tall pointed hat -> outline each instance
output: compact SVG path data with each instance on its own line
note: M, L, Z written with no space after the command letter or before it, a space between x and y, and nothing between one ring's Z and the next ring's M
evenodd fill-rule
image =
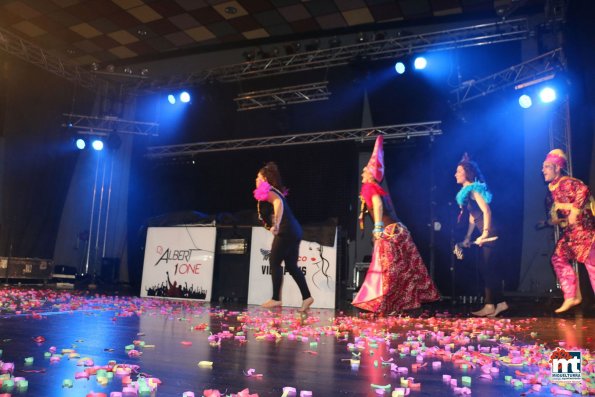
M374 178L377 182L381 182L384 176L384 161L383 140L383 136L379 135L376 140L373 152L371 157L367 165L367 170L372 174Z

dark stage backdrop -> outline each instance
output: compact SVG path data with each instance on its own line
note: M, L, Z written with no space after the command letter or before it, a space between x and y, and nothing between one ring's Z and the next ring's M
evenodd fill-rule
M135 187L131 192L129 209L130 241L136 241L137 245L131 249L130 263L133 268L130 274L140 276L142 269L142 252L144 227L150 218L171 212L186 213L191 210L204 214L206 219L217 219L219 223L242 225L259 225L256 213L256 202L252 195L257 171L268 161L275 161L279 166L286 185L289 189L288 201L296 216L302 224L319 223L334 217L340 226L353 225L357 216L354 203L357 197L355 183L358 175L357 164L353 159L357 157L357 146L353 142L311 145L243 151L223 152L200 155L193 160L184 163L165 161L140 160L134 164L130 185ZM185 218L191 221L201 216L197 215ZM131 275L131 281L135 286L141 279L133 280Z
M570 112L571 122L573 170L576 177L590 184L591 192L595 190L595 75L595 50L595 27L590 16L595 14L595 2L576 1L569 2L568 15L568 22L565 27L566 38L564 47L568 61L568 80L570 91Z
M451 239L459 240L459 231L454 223L458 210L453 203L458 188L453 177L456 164L465 151L477 158L496 196L494 208L512 240L501 263L506 277L506 287L515 289L520 261L520 225L522 221L522 200L523 138L517 127L521 118L516 101L504 100L497 95L462 109L453 109L450 90L458 84L459 75L475 79L520 61L520 47L517 42L436 54L440 67L424 73L398 76L393 72L394 60L375 62L357 61L348 66L310 73L309 82L328 79L331 98L327 101L290 106L280 109L237 112L233 100L237 92L298 84L305 81L305 74L281 76L234 84L207 83L193 91L193 102L186 108L172 107L152 96L139 100L138 117L147 119L146 112L159 115L160 137L139 143L131 181L130 210L130 241L137 241L137 247L131 250L131 275L139 275L133 284L140 282L143 254L138 250L144 243L139 232L148 219L164 213L192 211L203 213L213 218L222 213L252 211L252 216L240 217L254 221L255 202L251 195L257 170L268 160L277 160L290 191L289 202L302 223L319 222L332 216L345 231L354 231L357 214L358 151L370 149L371 143L335 143L205 154L183 159L148 160L143 158L144 147L151 145L258 137L362 127L364 98L369 100L370 117L374 126L437 120L442 120L444 133L433 141L428 138L386 142L387 181L399 215L410 229L427 264L434 249L436 277L443 294L449 294L451 289L450 248ZM434 200L434 218L444 226L435 235L435 247L430 246L431 200ZM466 286L470 282L458 274L459 285ZM472 273L462 269L461 274Z
M77 156L76 151L70 137L61 126L63 113L76 112L86 114L92 107L94 96L88 91L73 86L62 79L46 72L35 66L14 58L0 61L0 131L4 144L1 170L2 175L0 233L0 256L52 258L61 215Z

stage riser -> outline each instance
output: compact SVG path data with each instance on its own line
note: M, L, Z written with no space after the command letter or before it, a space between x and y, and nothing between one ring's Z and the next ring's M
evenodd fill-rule
M52 278L53 262L47 259L29 258L5 257L0 257L0 278L17 279L46 280Z

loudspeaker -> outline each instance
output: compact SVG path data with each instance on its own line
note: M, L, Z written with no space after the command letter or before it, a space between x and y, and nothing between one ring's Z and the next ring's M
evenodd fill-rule
M251 239L252 227L217 227L217 241L214 268L212 301L228 301L240 303L246 303L248 295L248 288L250 256L249 243ZM239 244L237 250L229 246L229 241L237 242L243 241L245 245L241 250ZM224 245L228 248L233 249L223 249Z
M112 284L119 282L119 277L120 259L118 258L107 257L103 257L101 261L101 266L100 277L101 281L105 283Z

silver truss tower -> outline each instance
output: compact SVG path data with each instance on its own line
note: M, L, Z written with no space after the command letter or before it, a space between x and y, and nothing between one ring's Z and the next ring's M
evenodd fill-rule
M426 122L385 126L379 127L342 130L279 136L208 142L149 147L146 156L151 159L168 158L174 157L179 158L210 152L266 148L273 147L344 141L365 141L375 139L377 135L382 135L387 139L406 139L416 137L442 135L441 121Z
M561 48L558 48L549 52L501 71L480 79L462 82L459 87L450 92L456 97L456 104L460 105L464 103L487 95L510 86L514 86L532 81L551 78L555 73L565 69L565 62Z
M351 45L305 52L229 65L183 75L174 75L164 76L158 79L148 79L125 84L129 90L154 92L166 89L171 89L191 86L212 79L224 82L230 82L339 66L344 65L359 57L364 57L371 61L398 57L417 52L444 50L512 41L522 40L530 36L527 19L514 19L454 29L408 35L381 40L365 42Z
M550 150L556 149L561 149L567 154L567 170L569 175L572 176L572 165L571 130L570 121L569 98L566 94L561 100L558 106L552 110L552 114L550 116L548 133L549 133Z
M64 60L21 38L5 29L0 26L0 48L6 52L65 79L88 89L94 89L100 81L90 72L73 63Z
M248 92L240 93L234 100L238 107L238 111L277 107L300 103L327 100L331 94L328 90L328 81L319 82L273 89Z
M62 127L70 128L78 134L87 135L95 135L106 136L112 133L131 134L135 135L154 136L158 136L159 123L134 121L121 119L117 117L109 116L100 117L65 113L67 114L63 114L64 120Z

